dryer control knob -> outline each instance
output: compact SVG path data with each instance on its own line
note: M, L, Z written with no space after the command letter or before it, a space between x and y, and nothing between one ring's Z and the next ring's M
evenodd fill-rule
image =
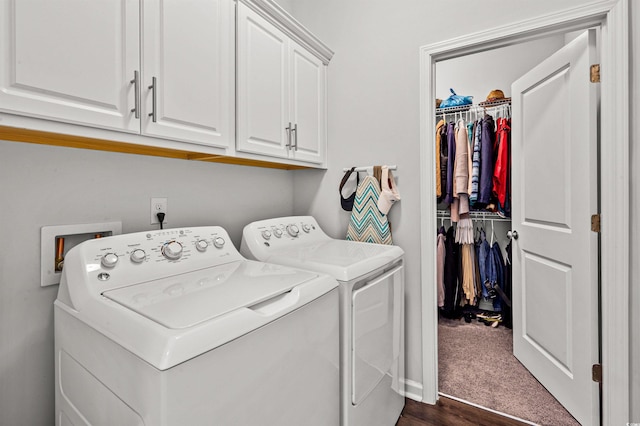
M299 233L299 229L296 224L291 224L286 227L286 229L289 235L293 237L297 237Z
M275 229L273 233L274 233L274 234L277 238L281 238L283 234L282 230L280 229Z
M224 238L220 237L216 237L213 241L215 247L217 248L221 248L225 245L225 241Z
M168 259L172 260L176 260L180 258L183 250L183 246L179 242L175 241L170 241L172 242L167 243L163 246L162 251L163 255Z
M310 225L306 224L304 224L303 223L302 228L305 233L309 233L311 229Z
M146 254L144 250L140 249L135 249L131 254L129 259L133 262L138 264L143 262L146 258Z
M271 237L271 232L269 230L265 230L261 232L262 237L266 240L269 240Z
M106 253L101 259L101 263L104 267L108 268L112 268L115 267L119 259L117 255L114 253Z

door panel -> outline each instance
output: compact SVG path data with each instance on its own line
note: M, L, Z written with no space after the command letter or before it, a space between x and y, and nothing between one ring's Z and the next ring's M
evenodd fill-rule
M351 346L353 351L352 366L352 390L351 403L356 406L363 401L387 374L391 379L391 387L395 392L399 392L398 382L404 375L402 360L403 332L403 265L368 283L363 287L353 292L352 299L352 339Z
M139 70L139 2L125 0L115 1L90 2L75 0L32 0L26 1L8 0L0 3L0 104L0 110L37 117L104 128L139 132L139 122L131 111L134 106L134 86L130 82L134 77L134 71Z
M288 154L288 135L285 129L290 121L289 114L288 63L288 40L286 35L242 3L238 3L238 47L237 51L238 71L238 150L286 158Z
M598 331L598 236L590 230L590 217L597 211L597 85L589 82L589 67L595 60L595 30L583 34L540 64L512 85L513 118L512 133L513 194L512 223L519 236L514 242L513 274L514 354L581 424L599 424L599 386L591 380L591 366L599 360Z
M234 18L233 2L228 0L190 0L186 1L168 0L150 0L144 2L144 47L143 54L144 74L142 82L143 103L142 126L143 134L227 148L233 139L234 130L233 117L234 106L233 89L235 84L233 55L234 39ZM149 87L156 77L156 123L149 115L154 107L152 93Z
M323 162L326 135L324 125L326 121L325 114L326 108L324 103L325 97L325 68L321 61L296 43L292 41L291 56L292 96L292 122L297 125L297 133L295 137L295 146L293 150L294 159L319 163Z

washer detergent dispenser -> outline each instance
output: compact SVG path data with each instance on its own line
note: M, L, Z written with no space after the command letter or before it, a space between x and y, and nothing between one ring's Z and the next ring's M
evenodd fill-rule
M330 425L339 423L339 358L338 285L335 279L323 274L247 260L233 247L225 229L215 226L134 233L86 241L68 251L54 308L55 331L56 425L238 425L259 424L282 425Z
M404 405L404 281L403 250L399 247L333 239L324 233L314 218L310 216L297 216L264 220L252 223L244 227L241 252L245 257L331 275L338 280L340 289L340 350L341 422L342 426L391 426L396 424Z

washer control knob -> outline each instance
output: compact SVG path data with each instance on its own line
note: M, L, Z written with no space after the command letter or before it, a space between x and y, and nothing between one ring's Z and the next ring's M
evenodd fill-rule
M272 234L271 233L269 230L265 230L261 232L262 237L266 240L268 240L270 239Z
M302 228L305 233L309 233L311 229L310 225L306 224L304 224L303 223Z
M143 262L146 258L146 254L144 250L140 249L136 249L131 253L130 258L130 260L134 263L138 264Z
M197 250L200 252L204 252L207 250L208 246L207 240L201 239L197 241L195 245Z
M291 224L286 227L286 229L289 235L293 237L297 237L299 233L299 229L296 224Z
M220 237L216 237L213 241L215 247L217 248L221 248L225 245L225 241L224 238Z
M163 246L162 251L163 255L168 259L172 260L176 260L180 258L182 254L183 250L183 246L179 242L175 241L170 241L172 242L167 243Z
M114 253L106 253L101 259L101 263L104 267L108 268L112 268L115 267L119 259L117 255Z
M275 229L273 233L277 238L281 238L283 234L282 230L280 229Z

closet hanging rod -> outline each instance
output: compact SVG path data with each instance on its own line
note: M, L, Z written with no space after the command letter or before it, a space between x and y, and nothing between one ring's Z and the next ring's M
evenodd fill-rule
M494 221L511 221L511 218L502 216L497 213L492 212L474 211L470 211L470 217L475 220ZM447 210L437 210L437 218L448 219L450 218L450 212Z
M361 167L356 167L354 171L357 172L367 172L368 170L372 170L374 166L359 166ZM395 165L390 165L389 164L388 169L393 171L397 170L397 166ZM343 168L343 172L346 172L351 170L350 166L347 168Z

